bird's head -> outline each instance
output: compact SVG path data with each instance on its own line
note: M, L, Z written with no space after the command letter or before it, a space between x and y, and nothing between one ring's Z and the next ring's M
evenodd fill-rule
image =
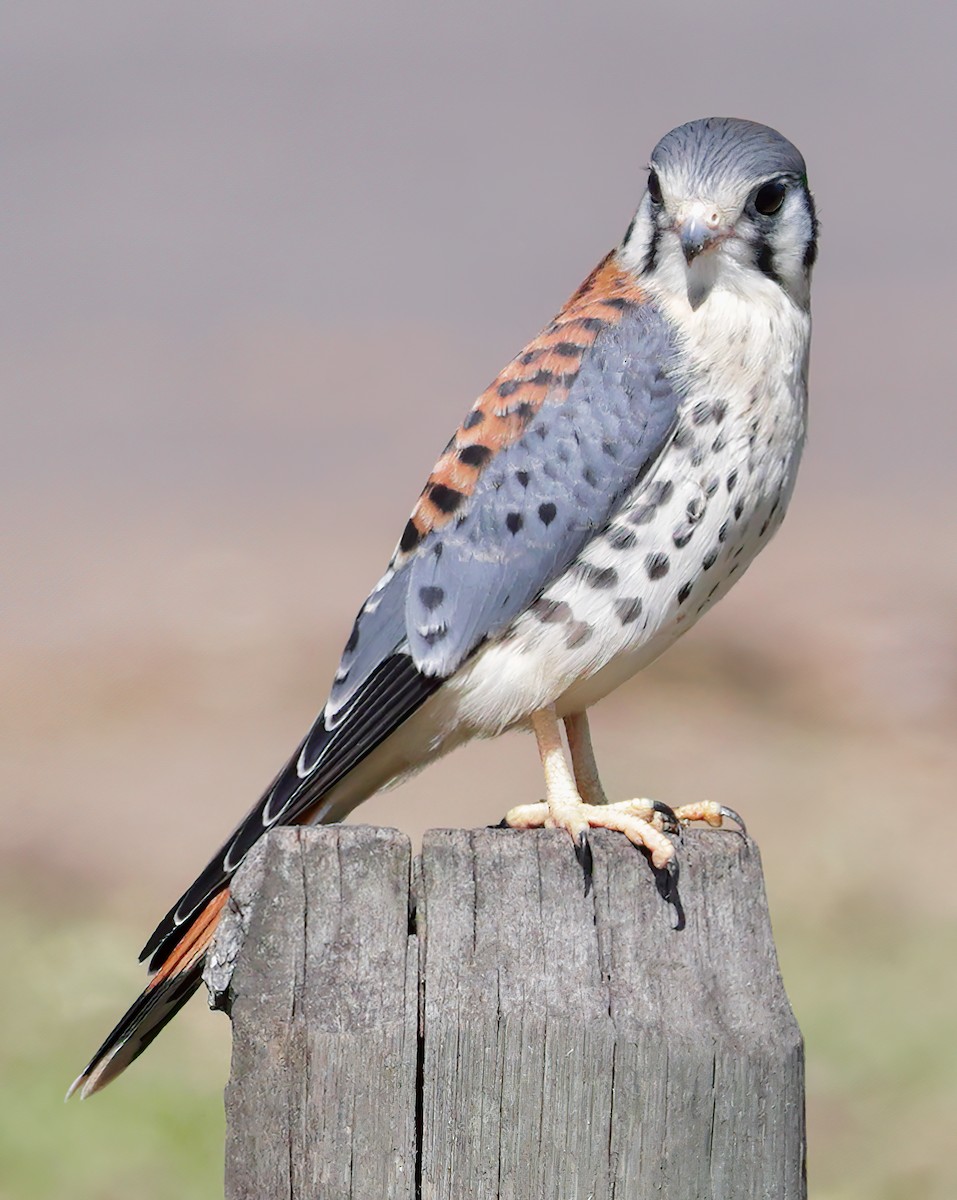
M781 287L799 307L808 307L810 273L816 256L817 221L802 156L788 140L771 128L750 121L728 118L710 118L686 123L661 138L651 156L647 189L622 245L622 255L642 279L668 294L684 296L692 309L697 311L717 288L748 295L757 277Z

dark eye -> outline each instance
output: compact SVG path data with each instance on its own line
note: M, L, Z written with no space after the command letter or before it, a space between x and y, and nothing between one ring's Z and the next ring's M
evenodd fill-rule
M759 214L770 216L777 212L782 206L786 192L785 184L780 181L772 181L762 186L757 192L754 198L754 207Z
M660 182L656 171L651 170L648 177L647 186L648 193L653 203L659 206L662 202L662 192Z

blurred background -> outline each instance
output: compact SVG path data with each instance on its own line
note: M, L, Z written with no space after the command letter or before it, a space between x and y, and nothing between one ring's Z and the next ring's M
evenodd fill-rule
M187 1200L221 1194L222 1090L228 1068L228 1022L196 1001L122 1080L89 1104L62 1106L63 1091L144 980L135 957L149 930L268 781L318 710L357 606L381 571L432 462L474 397L621 236L640 197L649 150L672 125L710 113L746 116L777 126L804 151L823 222L815 286L811 437L795 500L782 533L728 600L664 659L598 708L593 723L610 793L682 802L708 796L740 809L761 846L785 981L807 1039L811 1195L818 1200L941 1200L956 1194L957 1053L951 1033L957 988L957 895L954 878L957 675L953 343L955 318L953 13L933 3L708 4L550 3L214 3L35 0L0 14L3 250L0 329L3 731L0 855L0 1198ZM356 814L418 834L429 825L483 824L542 790L533 743L517 735L463 751Z

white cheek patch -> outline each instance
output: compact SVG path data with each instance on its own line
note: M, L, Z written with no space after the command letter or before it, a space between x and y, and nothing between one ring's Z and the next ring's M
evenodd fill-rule
M812 222L803 195L796 189L791 189L769 239L773 249L776 268L781 276L789 280L802 274L804 269L804 257L809 243L813 236Z

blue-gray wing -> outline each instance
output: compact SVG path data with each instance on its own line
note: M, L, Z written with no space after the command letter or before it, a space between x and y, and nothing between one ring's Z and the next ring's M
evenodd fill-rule
M678 399L667 370L672 350L665 321L653 310L644 306L600 334L561 403L545 403L531 419L523 436L489 462L466 509L449 525L429 533L412 562L405 604L406 633L415 665L427 675L447 676L484 640L504 630L555 578L561 575L655 463L676 426Z
M336 784L417 710L478 645L499 633L569 566L590 538L605 526L621 501L652 469L675 429L679 400L670 375L674 349L668 325L656 309L644 302L623 302L631 285L614 274L603 299L595 299L588 280L556 320L509 365L478 400L440 459L404 533L390 567L361 609L342 657L327 706L263 796L155 930L143 953L157 969L208 902L226 883L252 845L273 825L309 819ZM607 259L592 280L615 272Z
M576 365L575 376L564 387L556 382L526 418L520 436L487 455L470 495L463 495L445 522L433 525L409 552L401 552L360 613L347 646L326 711L327 723L343 710L377 664L400 647L408 650L418 670L429 677L448 677L481 642L504 630L575 558L590 538L606 524L620 502L650 470L672 435L677 421L678 396L669 371L674 350L669 327L657 310L646 303L622 314L618 323L605 325ZM467 441L460 454L477 445ZM459 434L470 429L468 418ZM448 486L440 496L447 503Z

